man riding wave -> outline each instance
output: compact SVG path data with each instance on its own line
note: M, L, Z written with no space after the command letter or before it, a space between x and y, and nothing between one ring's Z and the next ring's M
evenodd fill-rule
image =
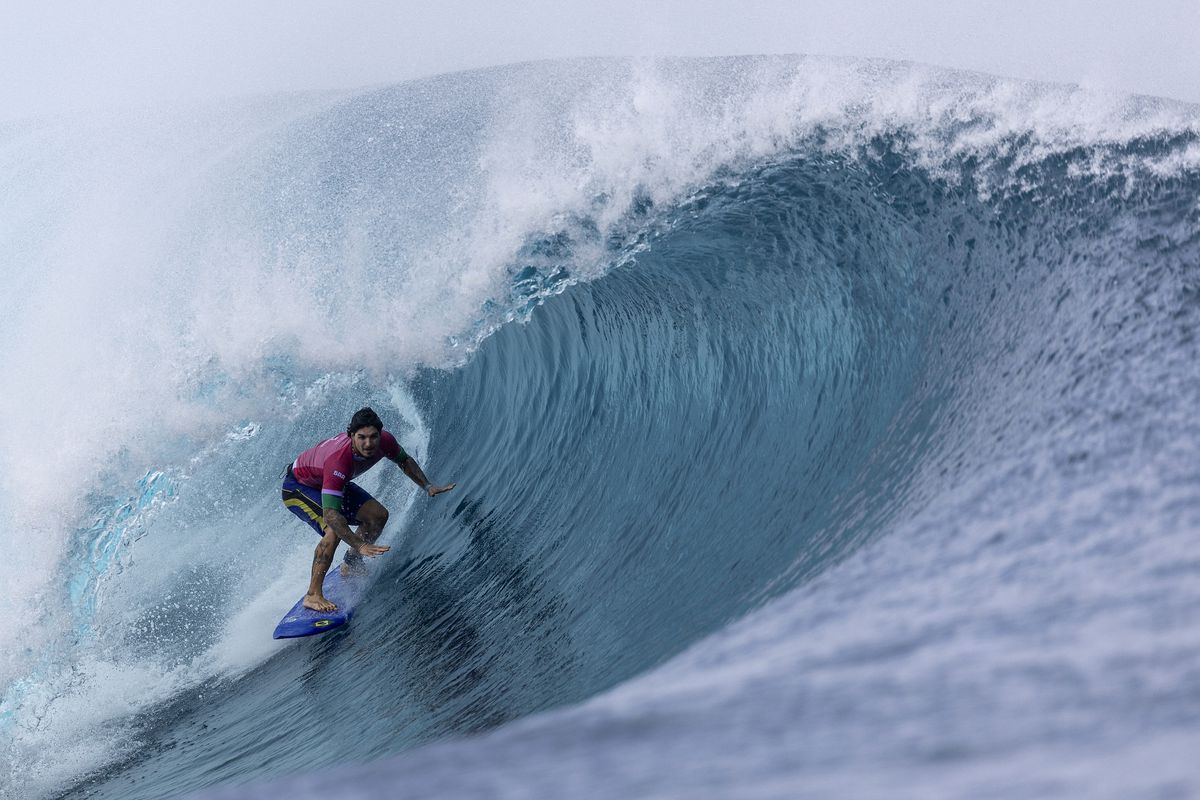
M455 484L432 486L415 460L409 456L371 408L367 407L355 412L345 433L326 440L305 451L286 468L282 489L284 505L322 537L315 550L309 589L303 601L304 607L321 612L336 611L336 605L323 596L322 585L340 540L352 549L346 554L343 575L361 565L364 556L373 557L389 551L389 547L375 544L389 516L387 509L351 480L386 458L396 463L405 474L431 497L454 488Z

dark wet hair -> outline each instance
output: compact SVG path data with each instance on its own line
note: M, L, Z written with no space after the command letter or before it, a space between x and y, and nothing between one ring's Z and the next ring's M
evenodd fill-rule
M377 427L382 433L383 427L383 423L377 414L369 407L364 407L355 412L347 428L347 434L353 436L356 431L364 427Z

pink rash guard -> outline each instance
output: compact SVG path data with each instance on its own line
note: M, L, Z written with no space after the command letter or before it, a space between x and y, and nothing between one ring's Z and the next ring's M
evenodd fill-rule
M293 465L293 473L297 481L312 488L321 489L322 507L340 509L346 483L369 469L386 457L399 465L409 457L391 433L385 430L380 433L380 447L372 458L364 458L354 453L350 436L344 433L324 441L300 454Z

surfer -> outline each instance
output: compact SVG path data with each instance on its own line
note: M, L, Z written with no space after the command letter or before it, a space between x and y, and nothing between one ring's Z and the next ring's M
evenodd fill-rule
M286 468L282 488L284 505L322 537L315 550L309 589L303 601L304 607L321 612L333 611L337 606L323 596L322 585L340 540L346 542L351 549L346 555L343 574L360 567L364 556L374 557L389 551L389 547L375 544L389 516L386 508L351 480L386 458L396 463L405 474L431 497L453 489L455 484L432 486L414 459L407 454L371 408L367 407L355 412L346 431L305 451Z

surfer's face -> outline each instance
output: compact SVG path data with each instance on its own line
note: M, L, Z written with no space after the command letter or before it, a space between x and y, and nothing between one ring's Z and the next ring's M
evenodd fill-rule
M366 458L372 457L375 453L379 446L380 440L380 430L375 427L364 427L355 431L351 438L354 451L360 456Z

